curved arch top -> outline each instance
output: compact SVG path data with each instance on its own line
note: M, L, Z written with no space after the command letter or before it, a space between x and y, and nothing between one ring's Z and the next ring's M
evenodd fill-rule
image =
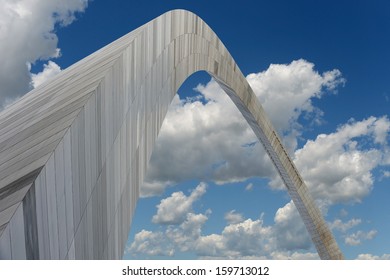
M284 182L322 259L339 259L343 257L332 234L310 195L305 184L248 83L224 45L206 23L193 13L183 10L175 10L166 13L133 31L61 72L58 76L32 91L6 110L0 113L0 258L11 259L107 259L121 258L138 195L154 144L170 103L181 84L194 72L205 70L217 81L241 112L266 150Z

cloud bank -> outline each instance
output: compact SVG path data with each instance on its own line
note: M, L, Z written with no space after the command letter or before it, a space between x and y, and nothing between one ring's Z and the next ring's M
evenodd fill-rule
M180 252L194 252L199 258L206 259L308 259L317 259L318 255L312 251L311 242L306 232L299 226L290 228L290 222L286 220L292 218L288 212L292 209L293 205L279 209L275 216L273 225L268 226L264 224L263 215L254 220L245 217L233 209L225 214L226 225L220 233L204 234L203 228L212 213L209 209L204 213L194 213L192 206L206 191L205 183L201 183L187 196L180 192L175 192L169 197L161 200L157 208L157 213L153 218L153 222L161 225L160 230L154 231L143 230L137 233L132 243L125 252L141 258L148 258L154 256L166 256L173 257ZM166 217L176 216L179 211L181 219L157 219L162 213L161 209L173 209ZM178 197L184 202L186 211L176 210L172 207L180 207L180 204L174 204ZM292 223L302 223L297 214Z

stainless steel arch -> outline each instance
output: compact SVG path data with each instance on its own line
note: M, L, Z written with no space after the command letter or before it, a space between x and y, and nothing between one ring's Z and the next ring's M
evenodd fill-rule
M139 191L155 141L169 105L176 91L188 76L197 71L204 70L211 74L235 103L269 154L302 218L322 259L339 259L343 257L331 233L314 203L303 181L249 85L225 47L212 30L195 14L182 10L174 10L159 17L135 30L65 70L55 78L29 93L8 109L0 113L0 258L11 259L35 258L46 259L82 259L121 258Z

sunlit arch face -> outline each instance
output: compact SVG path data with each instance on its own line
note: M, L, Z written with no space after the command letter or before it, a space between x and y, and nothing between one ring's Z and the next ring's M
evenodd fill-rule
M265 148L281 177L304 222L321 258L326 259L339 259L343 256L297 170L285 150L254 93L227 50L212 30L197 16L187 11L177 10L163 15L137 29L67 69L54 79L33 91L0 115L1 147L0 193L1 205L14 205L0 210L6 222L0 228L0 242L2 258L74 258L81 259L121 258L138 195L156 139L172 98L182 84L192 73L203 70L208 72L218 83L235 104Z

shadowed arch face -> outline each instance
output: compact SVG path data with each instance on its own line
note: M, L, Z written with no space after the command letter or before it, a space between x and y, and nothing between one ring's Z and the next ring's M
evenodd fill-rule
M65 70L54 79L28 94L13 106L0 114L1 148L0 152L6 156L17 153L0 172L0 196L3 202L12 201L13 209L0 210L6 221L0 228L0 238L1 258L82 259L121 258L138 195L155 141L172 99L183 82L193 73L202 70L207 71L218 83L233 101L265 148L284 182L309 232L321 258L326 259L341 259L342 255L331 233L309 194L303 181L249 85L226 48L211 29L197 16L187 11L176 10L167 13L142 26ZM28 184L19 185L15 182L31 173ZM33 209L33 218L26 214L25 208ZM16 237L18 231L20 243L12 242Z

